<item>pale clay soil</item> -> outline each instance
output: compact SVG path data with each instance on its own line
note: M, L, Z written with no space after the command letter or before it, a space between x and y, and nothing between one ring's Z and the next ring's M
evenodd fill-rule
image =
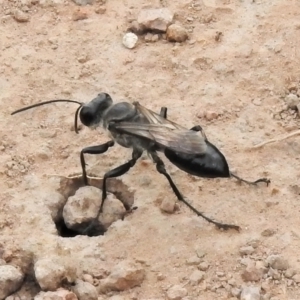
M146 277L141 286L124 292L100 295L98 299L108 299L116 294L126 299L133 299L132 292L139 299L165 299L165 290L170 286L178 284L186 288L191 299L230 299L229 293L220 287L215 291L203 287L186 284L194 268L185 262L201 251L211 268L206 272L206 281L213 285L216 271L231 273L238 285L242 285L239 248L256 239L259 243L258 256L281 253L294 268L300 269L299 253L300 239L299 196L294 187L300 184L299 161L300 138L298 137L250 151L246 148L292 130L288 119L281 122L274 118L274 113L280 109L287 87L299 81L300 39L300 1L275 0L271 1L199 1L201 10L189 8L193 2L184 0L164 1L107 1L105 14L94 13L99 3L83 7L89 16L86 20L75 21L71 19L78 6L71 1L46 7L38 4L29 8L30 21L22 24L6 14L7 10L23 6L17 1L1 0L1 4L0 125L1 138L0 175L0 242L4 251L16 252L20 249L30 249L38 259L55 253L71 260L78 269L92 274L102 263L108 268L125 259L144 262ZM54 174L67 176L81 171L79 156L80 150L87 146L103 143L109 139L104 133L83 128L78 135L72 129L74 113L78 106L71 104L53 104L12 116L11 112L25 105L52 99L71 99L88 102L100 92L108 92L115 101L138 101L158 113L161 106L167 106L170 119L189 128L200 123L210 140L224 153L232 170L243 178L255 180L260 177L271 178L271 185L260 184L256 187L240 184L234 179L204 179L193 177L179 170L165 159L166 166L181 191L195 207L216 220L241 225L242 231L221 231L197 216L180 202L178 212L171 214L162 213L158 203L166 197L175 197L164 177L156 172L155 167L149 159L139 163L121 178L135 193L135 204L139 208L123 220L116 222L104 236L90 238L82 235L69 240L59 237L42 200L45 194L53 189ZM189 40L179 45L161 40L146 44L141 37L135 50L126 49L122 44L122 38L128 26L128 20L136 17L139 11L148 6L155 7L167 7L176 13L176 20L189 30ZM106 171L127 161L131 156L130 150L117 146L100 156L87 156L88 170L97 171L99 178ZM280 281L271 288L272 295L282 299L300 299L300 286L288 287ZM219 118L209 121L204 116L208 110L220 114ZM266 237L260 234L267 228L276 232ZM223 33L219 42L214 39L218 31ZM158 272L166 276L162 281L157 280Z

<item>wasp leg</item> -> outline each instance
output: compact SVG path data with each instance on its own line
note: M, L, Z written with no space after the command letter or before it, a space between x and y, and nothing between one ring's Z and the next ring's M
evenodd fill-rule
M167 107L161 107L160 116L164 118L165 119L167 119Z
M250 185L255 185L260 182L265 182L267 185L267 187L270 183L271 182L270 179L266 178L260 178L254 181L249 181L245 180L230 172L230 175L240 181L246 183Z
M117 177L124 175L125 173L129 171L129 169L133 167L141 156L143 152L138 150L133 150L132 155L132 159L130 160L126 163L112 170L105 173L103 180L102 195L102 200L101 204L97 218L99 217L99 215L102 211L103 205L105 200L107 196L106 186L106 182L108 178Z
M162 118L167 119L167 107L161 107L161 109L160 114L159 114ZM195 125L197 126L193 126L190 130L198 132L199 131L203 131L202 127L199 125Z
M82 170L82 174L85 186L86 185L88 185L88 183L86 171L86 165L84 157L84 154L101 154L105 153L108 149L110 147L114 146L114 141L108 141L107 143L100 145L95 146L87 147L81 150L80 157L81 164Z
M196 209L184 199L183 195L180 192L173 181L171 177L167 172L165 168L165 166L163 162L158 156L155 152L151 152L151 155L153 159L156 164L157 171L162 174L166 177L173 191L179 200L183 202L186 205L194 212L199 216L203 218L207 221L214 224L215 225L220 229L229 230L227 229L232 229L239 230L240 228L239 226L228 224L220 223L215 221L208 217L207 217Z
M92 232L93 232L93 228L99 226L99 222L98 220L99 216L102 211L104 202L107 197L106 184L106 182L108 178L117 177L124 175L131 168L136 164L136 162L141 156L143 152L142 151L134 150L132 154L132 159L130 160L126 163L112 170L105 173L103 180L102 193L102 201L98 212L96 217L84 231L83 233L89 235L91 231ZM128 211L128 212L132 212L131 211L136 209L137 208L133 208Z
M201 131L205 139L207 139L202 127L199 125L195 125L197 126L193 126L190 130L192 131L196 131L197 132ZM160 116L166 119L167 119L167 107L162 107L160 112Z

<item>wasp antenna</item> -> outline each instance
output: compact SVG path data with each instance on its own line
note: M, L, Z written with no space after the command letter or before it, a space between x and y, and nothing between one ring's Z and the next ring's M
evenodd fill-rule
M78 135L79 132L78 131L78 116L79 112L82 107L82 103L77 109L75 113L74 127L75 131Z
M57 100L51 100L39 103L34 104L26 107L24 107L11 113L11 115L13 115L23 111L25 111L32 108L44 105L45 104L47 104L57 102L69 102L79 104L81 107L83 103L78 101L65 99L59 99Z

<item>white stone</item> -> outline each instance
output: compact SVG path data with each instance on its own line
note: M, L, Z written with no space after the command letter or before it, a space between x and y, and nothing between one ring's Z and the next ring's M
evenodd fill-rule
M123 41L122 41L124 46L129 49L131 49L135 47L137 43L138 39L138 36L136 34L129 32L130 33L126 33L123 37Z

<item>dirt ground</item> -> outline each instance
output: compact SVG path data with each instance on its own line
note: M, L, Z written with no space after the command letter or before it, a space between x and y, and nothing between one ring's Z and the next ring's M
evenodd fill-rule
M235 299L227 280L234 278L236 288L246 285L262 286L261 295L269 294L270 299L300 299L300 286L295 282L289 283L283 275L277 280L268 280L267 276L255 282L245 283L241 275L245 267L241 262L240 248L251 243L258 245L250 259L264 261L269 254L279 254L288 259L291 266L300 272L299 163L300 141L298 137L250 151L248 147L296 129L299 123L288 115L284 120L275 119L274 114L281 109L289 89L295 91L299 83L300 38L299 1L274 0L270 1L231 0L111 1L80 7L80 13L87 13L87 19L73 21L79 7L71 1L30 1L0 0L1 23L0 110L1 153L0 160L0 241L4 250L14 252L21 248L30 249L36 257L44 257L55 253L59 247L68 253L68 257L83 270L92 274L99 266L95 262L101 255L101 262L110 267L125 259L143 262L147 277L140 286L126 291L99 295L99 299L164 299L169 288L177 284L188 291L185 299ZM109 139L104 133L83 128L78 135L72 130L74 114L77 106L72 104L53 104L12 116L11 112L23 106L50 99L71 99L88 102L100 92L108 92L115 101L137 101L158 113L161 106L168 106L170 119L189 128L200 123L210 140L224 153L232 171L244 178L253 180L262 177L271 178L271 184L254 186L239 183L234 179L202 179L191 176L179 170L165 159L166 166L181 191L195 207L216 220L241 226L241 232L221 231L197 216L180 202L179 211L173 214L165 214L160 209L160 201L167 197L175 197L164 177L156 172L156 168L149 159L140 162L121 179L135 191L135 205L139 207L123 221L116 222L104 236L90 238L82 235L69 240L58 236L43 202L46 193L51 189L51 174L67 175L81 172L79 153L82 148L103 143ZM127 50L121 42L130 20L134 19L142 8L164 6L176 13L176 20L189 30L189 40L178 45L162 39L148 44L141 37L136 48ZM130 150L116 146L100 157L87 156L88 170L97 170L100 178L108 170L125 162L132 156ZM190 276L197 267L186 262L197 255L210 266L200 284L190 284ZM19 22L13 17L16 8L23 10L30 19L26 22ZM205 116L212 113L219 116L210 120ZM220 39L216 39L217 32L222 32ZM225 277L226 285L219 277Z

